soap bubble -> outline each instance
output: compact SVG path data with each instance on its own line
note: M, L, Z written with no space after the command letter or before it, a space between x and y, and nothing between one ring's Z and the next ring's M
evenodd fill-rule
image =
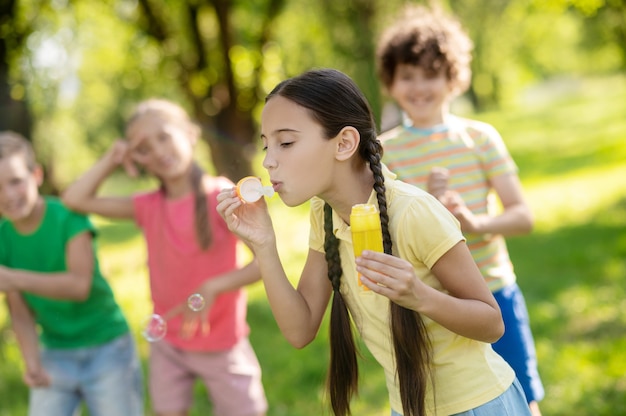
M188 306L191 310L196 312L202 310L205 306L205 301L202 295L198 293L196 293L189 296L187 303Z
M167 331L167 323L160 315L156 314L152 314L147 318L143 327L142 334L145 339L150 342L155 342L163 339Z

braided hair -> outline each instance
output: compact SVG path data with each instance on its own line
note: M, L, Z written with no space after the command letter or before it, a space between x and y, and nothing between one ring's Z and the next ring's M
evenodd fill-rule
M265 101L276 95L282 96L309 110L313 118L322 126L326 138L333 138L346 126L354 127L360 133L359 155L363 162L369 165L374 177L374 186L379 206L385 253L392 254L392 240L389 230L389 220L381 161L383 149L377 137L375 120L367 100L357 86L347 75L332 69L315 69L284 81L277 85ZM343 274L339 251L339 241L333 233L332 208L326 203L324 207L325 255L328 266L328 277L332 284L333 294L330 322L330 363L327 380L327 385L334 414L340 416L350 415L350 399L358 390L358 375L357 352L348 310L340 290L340 280ZM420 315L395 303L390 301L390 318L400 395L405 416L424 416L426 388L430 375L431 346L425 326Z

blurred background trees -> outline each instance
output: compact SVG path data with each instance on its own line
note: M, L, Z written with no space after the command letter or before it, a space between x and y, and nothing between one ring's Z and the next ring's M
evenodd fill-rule
M124 121L137 101L159 95L182 103L203 128L207 155L216 172L235 180L253 172L252 161L258 147L257 121L265 96L278 81L312 67L333 66L351 75L366 93L379 119L385 101L376 78L373 55L378 34L405 2L397 0L356 0L312 2L301 0L0 0L0 128L16 130L31 138L48 175L48 190L57 191L90 166L115 138L123 135ZM474 110L502 108L516 101L522 88L547 79L623 72L626 68L626 7L623 0L444 0L436 3L459 17L474 41L473 84L465 98Z

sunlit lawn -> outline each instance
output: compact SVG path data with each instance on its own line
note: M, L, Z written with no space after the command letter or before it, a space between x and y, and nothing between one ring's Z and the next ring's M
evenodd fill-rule
M525 190L536 217L536 226L532 235L509 239L509 246L520 284L526 296L537 346L540 370L546 389L546 398L542 403L543 415L586 416L626 414L626 162L626 77L614 77L609 79L572 82L569 94L556 97L544 94L541 101L528 101L522 109L477 115L499 128L518 164ZM249 320L252 330L251 339L263 367L264 382L270 405L268 416L317 416L329 413L324 401L323 388L328 352L326 322L316 341L301 351L294 349L282 338L273 319L261 283L249 287ZM146 357L149 344L138 335L140 323L150 310L143 242L132 224L96 219L101 228L100 251L102 265L133 327L142 357ZM7 326L5 309L0 307L0 416L25 414L27 393L20 379L22 364L12 335ZM278 198L272 198L270 207L279 238L279 246L285 266L295 279L304 260L308 235L306 207L291 209L284 207ZM360 395L353 403L354 415L389 415L383 376L368 354L364 351ZM203 387L198 384L192 415L211 415Z

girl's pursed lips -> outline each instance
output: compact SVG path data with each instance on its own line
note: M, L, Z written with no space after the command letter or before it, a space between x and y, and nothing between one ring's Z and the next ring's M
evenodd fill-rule
M282 185L282 182L272 180L270 181L275 192L279 192L278 191Z

